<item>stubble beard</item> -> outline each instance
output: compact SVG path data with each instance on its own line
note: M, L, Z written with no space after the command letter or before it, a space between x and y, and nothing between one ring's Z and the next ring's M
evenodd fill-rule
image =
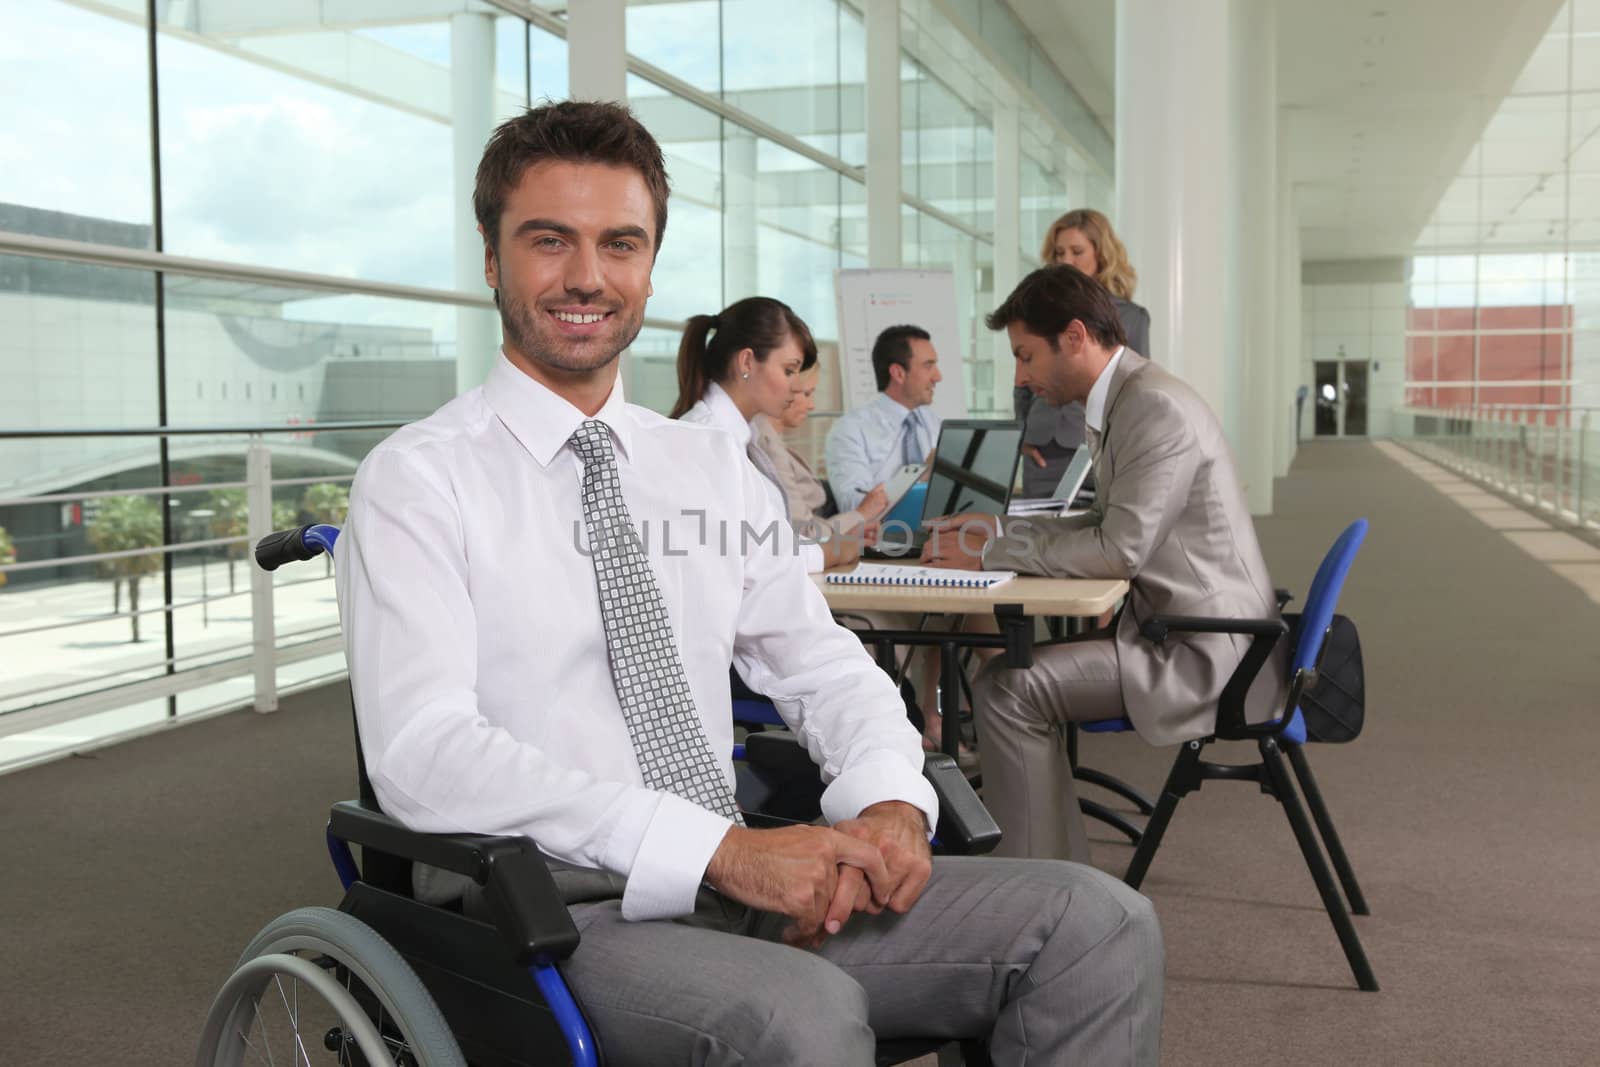
M609 335L576 341L561 336L543 322L541 316L530 309L529 305L502 289L499 294L503 334L510 345L543 367L567 374L586 374L602 369L614 362L633 341L642 328L643 317L642 308L635 311L631 318L623 318L623 307L610 308L596 307L596 311L612 311L614 327Z

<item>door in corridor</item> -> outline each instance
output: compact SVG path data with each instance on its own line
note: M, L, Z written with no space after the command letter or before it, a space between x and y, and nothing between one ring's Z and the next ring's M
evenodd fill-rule
M1354 437L1367 435L1367 417L1369 361L1330 361L1314 362L1314 435L1318 437Z

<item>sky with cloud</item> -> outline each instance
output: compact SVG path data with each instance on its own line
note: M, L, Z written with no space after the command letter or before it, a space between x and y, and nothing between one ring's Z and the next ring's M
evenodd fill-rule
M453 288L458 199L469 194L454 187L447 82L433 119L291 73L178 33L158 35L163 225L166 251L202 258L441 289ZM146 46L143 26L58 0L0 4L0 100L19 101L0 128L0 201L149 225L152 219ZM784 7L784 32L774 34L771 2L694 0L628 8L629 50L707 92L859 82L865 60L861 26L832 0L793 0ZM665 144L669 165L684 173L648 313L671 319L720 307L723 291L720 142L712 139ZM778 205L764 192L756 279L727 279L731 294L776 289L819 327L832 326L831 269L841 263L827 230ZM512 18L497 18L495 78L502 90L560 96L567 77L564 42ZM442 340L454 337L453 311L446 307L353 297L300 301L283 309L292 317L429 326ZM450 27L439 21L354 31L403 63L417 61L449 74ZM804 158L762 141L756 154L761 173L819 169ZM629 92L663 92L633 77ZM860 135L846 134L846 154L859 151Z

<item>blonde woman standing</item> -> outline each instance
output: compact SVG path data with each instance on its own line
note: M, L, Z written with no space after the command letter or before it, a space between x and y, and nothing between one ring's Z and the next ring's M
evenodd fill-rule
M1048 230L1040 253L1043 265L1070 264L1097 281L1110 292L1130 348L1149 358L1149 313L1131 300L1138 275L1128 262L1126 251L1105 215L1092 209L1077 209L1060 216ZM1081 403L1057 407L1034 397L1028 389L1014 389L1015 413L1024 424L1023 496L1040 497L1051 495L1075 452L1085 441L1084 409Z

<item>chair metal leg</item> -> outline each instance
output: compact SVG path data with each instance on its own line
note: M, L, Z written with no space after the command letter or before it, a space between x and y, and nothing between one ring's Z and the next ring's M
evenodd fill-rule
M1316 825L1349 904L1350 911L1355 915L1370 915L1369 909L1338 834L1326 807L1302 745L1294 742L1282 742L1281 747L1289 758L1312 818Z
M1140 814L1147 816L1153 813L1155 805L1147 796L1119 778L1093 768L1074 766L1074 778L1101 787L1123 798L1133 804Z
M1335 885L1315 834L1286 768L1276 741L1266 737L1257 744L1274 794L1282 805L1358 985L1363 991L1377 991L1379 987L1339 890Z
M1122 815L1093 800L1080 798L1079 802L1081 812L1086 816L1099 820L1124 834L1132 844L1139 845L1143 833Z
M1181 748L1155 808L1142 833L1141 839L1124 877L1125 883L1136 890L1140 887L1169 822L1181 797L1191 789L1196 776L1202 745L1201 741L1190 741Z

